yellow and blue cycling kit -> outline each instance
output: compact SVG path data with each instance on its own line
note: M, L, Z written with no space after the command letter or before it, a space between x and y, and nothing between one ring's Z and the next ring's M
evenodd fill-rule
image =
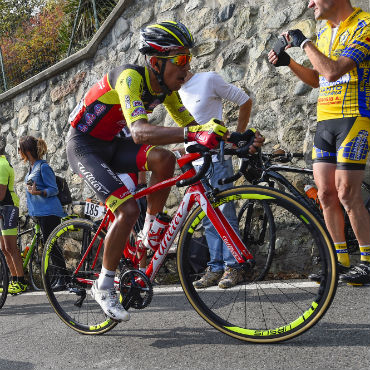
M337 60L340 57L346 57L352 59L356 64L356 68L347 73L334 82L329 82L320 74L320 89L317 108L317 118L318 122L325 120L359 116L366 117L370 117L370 14L356 7L354 12L344 21L340 23L336 36L330 49L332 34L333 30L329 22L320 30L316 44L317 48L324 54L333 60Z
M312 157L315 162L321 162L336 163L338 168L345 169L363 169L366 163L370 144L370 14L356 7L353 13L344 21L340 23L334 38L333 29L329 21L319 32L316 45L321 52L335 61L340 57L346 57L352 59L357 66L334 82L327 81L324 76L319 75L320 88L317 109L317 130L315 136Z

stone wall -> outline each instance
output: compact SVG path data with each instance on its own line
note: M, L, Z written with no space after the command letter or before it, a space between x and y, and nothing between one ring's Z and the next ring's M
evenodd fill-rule
M21 198L21 210L25 212L25 196L22 182L28 168L17 155L17 138L27 134L44 138L48 145L47 159L57 174L65 175L69 181L74 199L79 200L91 195L91 191L83 185L79 177L71 172L67 163L64 142L68 128L67 117L88 88L107 71L123 63L143 63L143 59L137 51L139 28L150 23L170 19L179 20L186 24L193 33L197 43L192 64L193 71L216 70L228 81L246 90L254 101L251 125L258 128L266 137L266 148L279 147L294 151L305 150L308 159L315 128L317 89L312 89L293 76L287 67L275 68L268 63L267 55L277 35L287 29L301 28L308 37L314 39L317 29L312 10L307 9L308 1L298 0L154 0L121 0L115 13L103 26L105 33L99 33L94 49L90 47L89 53L82 57L72 57L9 92L0 95L0 114L1 134L7 137L7 151L16 173L16 189ZM150 119L153 124L174 125L170 118L162 108L158 106ZM225 120L232 130L236 124L238 109L233 105L226 102L224 112ZM289 51L290 55L299 62L308 63L303 53L298 47ZM169 208L177 204L178 194L176 189L167 203ZM353 1L353 5L361 5L364 10L369 10L369 1Z

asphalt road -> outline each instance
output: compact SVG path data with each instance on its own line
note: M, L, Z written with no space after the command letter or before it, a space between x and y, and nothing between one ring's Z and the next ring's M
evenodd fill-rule
M17 297L9 296L4 306L0 311L1 328L0 333L0 369L192 369L363 369L370 369L370 287L357 288L345 286L341 286L330 309L322 320L313 328L301 336L290 341L272 345L249 344L229 337L217 331L204 322L191 307L182 292L169 292L164 289L156 290L151 306L141 311L132 311L132 319L127 323L122 323L106 334L99 336L86 336L76 333L61 322L48 303L46 296L29 293Z

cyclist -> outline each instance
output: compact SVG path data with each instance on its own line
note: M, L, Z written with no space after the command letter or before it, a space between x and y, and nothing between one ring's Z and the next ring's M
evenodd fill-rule
M19 211L19 198L14 191L14 170L8 161L5 156L5 148L6 144L5 140L1 135L0 140L0 231L1 229L0 241L1 249L5 256L11 275L11 282L9 283L8 292L12 294L16 294L24 292L27 290L27 284L24 275L22 258L17 247L17 230Z
M184 104L194 117L199 124L205 124L213 116L221 120L223 99L239 105L239 117L236 132L243 133L246 129L250 116L252 105L252 101L244 91L231 84L226 83L220 75L214 72L193 73L189 71L184 84L179 91L180 96ZM206 237L210 255L207 271L202 278L194 282L194 287L198 289L216 285L223 289L233 287L244 279L243 273L242 269L237 268L238 264L230 251L226 245L222 240L208 219L204 219L203 224L206 230ZM213 165L213 171L210 181L211 185L221 190L225 190L231 188L232 184L219 185L217 180L229 177L234 174L231 157L225 159L222 164L215 154L212 159ZM220 207L222 211L235 230L239 232L238 222L234 206L231 202ZM200 159L192 163L198 168L203 164L203 160ZM186 146L193 144L189 143Z
M72 126L67 139L67 158L73 170L78 173L115 215L115 220L106 235L102 269L99 278L92 287L92 295L109 317L118 320L129 320L129 315L119 303L114 287L115 272L122 254L122 249L139 214L139 207L125 183L119 179L116 173L144 171L152 171L150 186L173 176L175 161L174 155L166 149L153 146L184 142L188 140L194 140L210 148L216 147L220 139L227 135L227 129L213 119L203 126L197 125L193 118L183 105L177 92L184 82L191 58L190 50L194 45L193 35L181 22L166 21L151 25L141 30L139 51L146 56L146 67L127 64L116 68L107 74L91 88L71 114L69 120ZM148 206L144 229L149 231L151 222L157 213L162 211L170 190L165 189L148 196ZM179 127L160 127L149 124L147 115L159 104L163 104ZM127 122L130 129L132 138L121 138L116 136ZM260 145L256 138L255 145Z
M313 169L326 224L336 247L339 264L340 280L357 285L370 283L370 219L368 211L365 209L361 195L361 187L370 141L370 101L369 96L370 84L368 71L370 67L370 14L352 6L350 0L309 0L308 8L313 8L316 20L328 20L323 28L319 31L316 46L298 30L292 30L285 34L290 43L287 47L302 47L314 68L309 68L296 63L285 51L278 55L271 50L268 57L270 62L276 66L287 65L303 82L320 89L317 107L317 125L312 156L314 161ZM347 212L361 250L361 264L351 268L344 232L344 220L341 203ZM312 274L310 279L320 281L320 275Z

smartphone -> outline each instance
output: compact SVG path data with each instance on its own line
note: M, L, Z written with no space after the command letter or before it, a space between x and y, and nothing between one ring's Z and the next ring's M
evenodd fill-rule
M278 55L286 49L284 48L288 45L288 41L285 36L281 35L282 36L279 36L273 47L273 51Z
M34 182L32 179L29 179L26 184L30 186L32 186Z

